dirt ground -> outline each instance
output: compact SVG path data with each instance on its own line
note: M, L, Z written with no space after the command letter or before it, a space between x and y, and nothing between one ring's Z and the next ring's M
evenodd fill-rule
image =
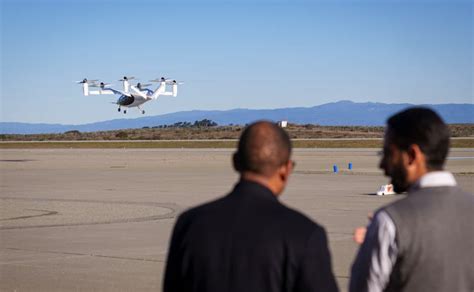
M183 210L226 194L237 180L237 175L231 168L231 149L63 149L4 150L0 151L0 291L160 291L170 233L177 215ZM355 227L366 224L366 214L403 196L389 196L379 197L371 195L387 180L377 168L377 149L295 149L294 158L297 164L287 189L280 199L285 204L300 211L326 227L329 237L334 269L341 290L346 291L350 268L358 247L352 241L352 232ZM472 193L474 189L474 149L453 149L446 168L454 173L461 187ZM332 173L335 163L339 169L339 174ZM353 170L348 170L348 163L353 164Z

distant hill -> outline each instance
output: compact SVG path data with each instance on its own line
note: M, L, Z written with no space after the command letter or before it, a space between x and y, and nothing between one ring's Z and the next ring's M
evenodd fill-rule
M151 127L179 122L193 122L197 120L209 119L216 122L220 125L243 125L256 120L264 119L276 121L281 120L287 120L292 123L301 124L311 124L339 126L343 125L352 126L383 126L387 118L394 113L414 105L410 104L389 104L368 102L364 103L357 103L350 101L339 101L318 106L305 108L304 107L275 109L237 109L222 111L186 111L154 116L131 119L118 119L80 125L42 124L0 122L0 134L23 134L60 133L73 130L85 132ZM466 123L474 123L474 104L438 104L436 105L419 105L432 108L441 115L448 124Z

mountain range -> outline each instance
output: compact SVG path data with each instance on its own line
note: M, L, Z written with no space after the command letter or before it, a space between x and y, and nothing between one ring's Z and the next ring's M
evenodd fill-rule
M173 124L177 122L193 122L197 120L209 119L221 125L244 125L253 121L263 119L276 121L287 120L291 123L302 124L311 124L340 126L344 125L351 126L383 126L389 116L401 110L415 105L406 103L398 104L372 103L374 102L358 103L350 101L340 101L312 107L304 107L273 109L236 109L220 111L212 110L201 110L185 111L161 115L128 119L117 119L79 125L73 125L33 123L0 122L0 134L28 134L51 133L60 133L72 130L88 132L149 127ZM422 106L431 108L440 114L445 121L450 124L465 123L474 123L474 104L425 104L415 106Z

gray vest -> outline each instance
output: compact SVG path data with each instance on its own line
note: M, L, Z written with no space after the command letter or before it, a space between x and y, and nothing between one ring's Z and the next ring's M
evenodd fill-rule
M463 192L458 187L431 187L417 190L409 193L407 197L384 208L393 220L397 231L398 257L391 276L387 291L431 291L457 291L474 291L474 195Z

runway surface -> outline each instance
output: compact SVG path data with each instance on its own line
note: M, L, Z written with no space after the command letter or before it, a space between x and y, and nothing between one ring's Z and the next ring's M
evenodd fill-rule
M160 291L170 233L177 215L183 210L227 194L237 179L237 175L231 168L231 150L149 149L126 150L118 149L101 149L83 150L52 149L48 150L0 150L0 291ZM341 291L346 291L350 268L358 247L352 241L352 232L355 227L365 224L368 213L403 196L373 196L380 186L388 181L377 168L378 160L377 149L296 149L294 155L297 165L287 189L280 200L287 205L300 211L326 227L329 236L334 268ZM447 168L455 173L460 186L472 193L474 189L474 149L456 149L451 152ZM339 174L332 173L334 163L338 165ZM349 161L353 166L352 172L347 169Z

